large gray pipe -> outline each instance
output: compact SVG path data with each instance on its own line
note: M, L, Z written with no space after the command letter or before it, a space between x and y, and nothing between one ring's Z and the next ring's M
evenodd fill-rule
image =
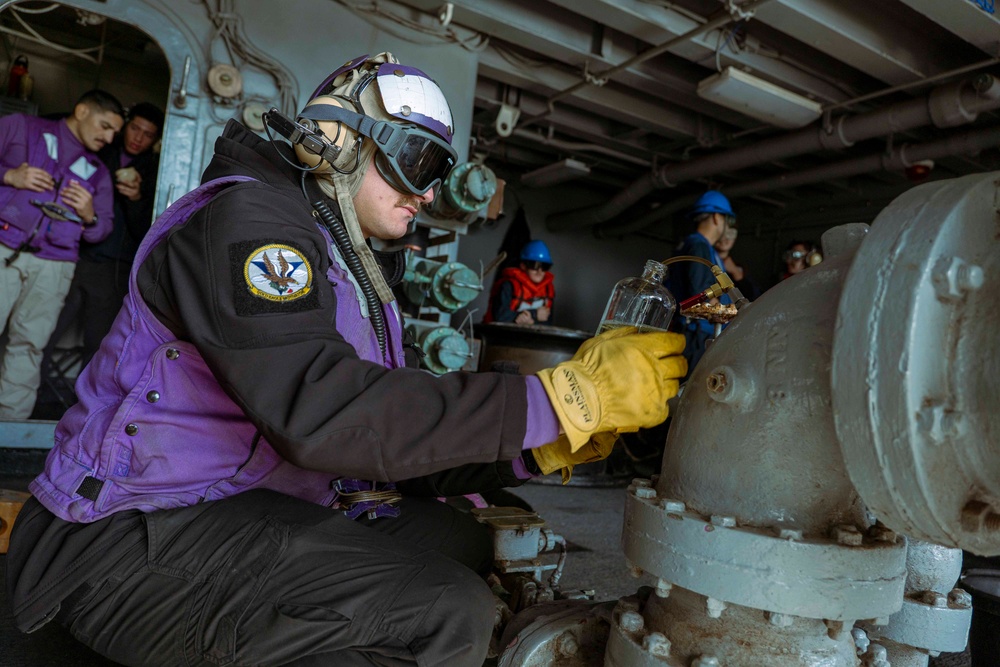
M821 122L796 131L751 145L681 163L666 165L641 177L602 206L572 210L550 216L545 223L552 232L592 226L613 218L657 189L674 186L682 182L817 151L850 147L859 141L932 124L940 128L952 127L972 122L982 112L1000 108L1000 83L992 75L982 74L969 81L960 81L937 87L927 96L891 105L879 110L855 116L842 116L826 126Z
M725 194L730 197L753 195L775 190L820 182L883 170L901 170L921 160L935 160L954 155L970 155L1000 145L1000 125L952 135L938 140L914 145L905 145L888 153L882 152L759 180L740 184L725 188ZM676 212L694 203L694 198L686 198L660 207L624 224L608 224L598 226L595 231L597 236L602 238L615 237L639 231L667 218Z

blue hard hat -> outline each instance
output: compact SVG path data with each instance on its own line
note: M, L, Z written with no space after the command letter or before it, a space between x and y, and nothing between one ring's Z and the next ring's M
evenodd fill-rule
M525 261L537 261L551 264L552 262L549 249L543 241L537 240L533 240L526 244L522 249L520 255L520 260Z
M718 213L735 217L735 214L728 199L720 192L716 190L709 190L700 196L693 206L688 212L688 218L693 218L706 213Z

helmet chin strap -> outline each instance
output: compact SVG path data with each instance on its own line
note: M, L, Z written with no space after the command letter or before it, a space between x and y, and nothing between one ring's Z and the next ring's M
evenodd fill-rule
M385 280L382 271L369 246L365 241L356 213L351 195L351 183L347 175L335 173L318 177L320 188L328 195L335 197L339 205L345 227L351 240L353 250L360 260L380 300L384 304L390 303L395 297ZM370 168L369 160L365 167ZM361 179L356 179L359 184Z

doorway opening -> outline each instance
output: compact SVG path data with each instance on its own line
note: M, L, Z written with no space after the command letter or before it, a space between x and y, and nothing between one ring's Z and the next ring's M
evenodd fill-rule
M154 116L160 111L158 133L163 134L163 113L168 109L171 71L165 54L153 36L112 16L58 3L33 0L9 5L0 14L0 116L21 114L55 121L69 116L83 93L97 88L113 95L125 109L128 124L141 114ZM87 298L95 293L98 279L112 279L108 287L119 306L122 283L140 234L151 225L158 165L159 141L129 142L127 126L98 154L111 176L115 190L115 222L106 240L96 243L81 242L81 257L64 307L40 365L40 383L30 419L57 420L76 400L74 384L93 346L97 312ZM126 213L120 184L127 178L143 198L149 198L147 219L131 205ZM8 320L0 322L0 356L13 351ZM22 360L38 357L37 346L15 345ZM131 171L145 174L136 186ZM6 163L0 154L3 170L19 166ZM9 255L12 249L0 245L0 254ZM150 126L141 116L135 125ZM136 228L138 217L145 226ZM95 266L108 261L114 266Z

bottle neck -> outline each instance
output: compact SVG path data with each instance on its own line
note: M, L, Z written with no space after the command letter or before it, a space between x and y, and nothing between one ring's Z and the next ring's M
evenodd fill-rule
M642 278L650 282L661 283L666 275L666 268L662 263L652 260L648 260L645 266Z

